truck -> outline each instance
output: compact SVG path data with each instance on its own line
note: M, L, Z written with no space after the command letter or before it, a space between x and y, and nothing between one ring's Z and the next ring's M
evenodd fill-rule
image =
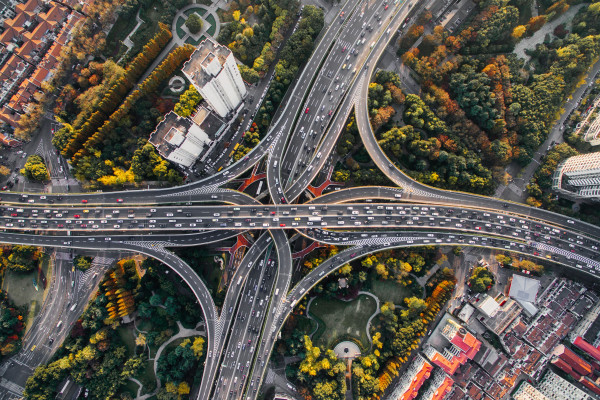
M308 219L309 221L316 222L320 222L322 219L322 217L318 216L309 216Z

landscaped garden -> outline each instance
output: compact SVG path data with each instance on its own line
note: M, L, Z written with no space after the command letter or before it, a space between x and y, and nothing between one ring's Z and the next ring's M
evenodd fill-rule
M328 348L332 348L340 339L350 337L357 338L365 349L370 346L366 333L368 319L377 311L376 301L371 297L367 295L361 295L351 301L344 301L336 299L321 297L317 298L310 304L309 315L315 317L319 325L317 331L313 336L313 340L316 345L322 345Z

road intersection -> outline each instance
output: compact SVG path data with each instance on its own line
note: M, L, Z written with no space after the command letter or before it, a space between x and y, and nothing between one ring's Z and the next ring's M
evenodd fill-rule
M596 277L600 272L600 228L554 213L492 198L438 189L416 182L394 166L378 146L369 122L367 104L368 87L378 60L413 6L404 0L386 6L384 0L345 2L340 14L322 35L280 114L261 142L243 159L203 180L175 188L103 193L61 194L4 193L0 210L0 242L74 249L124 251L139 253L158 259L170 267L191 288L203 311L207 336L207 354L202 381L195 396L199 399L255 399L263 379L270 354L282 325L297 303L316 284L345 263L370 253L389 248L429 245L490 247L534 256ZM322 169L333 150L347 118L354 108L362 140L375 163L400 188L364 187L335 191L304 204L293 204ZM256 232L257 238L233 275L221 311L216 307L205 284L190 266L167 249L174 247L215 243L247 231ZM290 229L315 241L343 246L343 250L314 269L292 286L292 256L287 233ZM251 168L267 156L267 187L273 204L264 205L247 194L221 187Z

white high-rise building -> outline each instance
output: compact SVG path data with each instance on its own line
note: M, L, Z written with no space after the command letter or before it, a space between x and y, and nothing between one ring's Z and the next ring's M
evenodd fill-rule
M222 121L212 114L210 114L205 110L197 113L194 120L187 118L183 118L172 112L167 113L165 117L151 134L149 140L157 149L160 155L166 159L188 168L192 166L196 160L210 145L215 138L220 132L224 125Z
M553 190L570 197L582 199L587 199L600 201L600 152L587 154L570 157L558 165L553 177Z
M182 71L212 108L219 116L224 117L238 107L247 93L245 85L232 52L226 47L219 44L210 38L201 42L201 43L184 65Z

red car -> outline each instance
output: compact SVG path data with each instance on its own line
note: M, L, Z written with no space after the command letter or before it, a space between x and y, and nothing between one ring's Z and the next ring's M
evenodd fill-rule
M62 224L58 224L58 228L62 228L65 226Z
M85 204L88 203L88 200L84 199L85 200L80 201Z
M117 203L122 203L123 201L123 199L117 199Z
M80 215L79 214L75 214L74 217L75 218L80 218Z
M387 3L384 8L386 10L387 10L389 6Z
M342 49L342 53L344 53L346 51L347 47L345 45Z
M16 213L11 213L12 218L13 217L17 217L19 215Z
M305 111L305 114L308 114L309 112L309 108L307 107Z
M280 223L280 227L285 227L286 225L284 223Z

